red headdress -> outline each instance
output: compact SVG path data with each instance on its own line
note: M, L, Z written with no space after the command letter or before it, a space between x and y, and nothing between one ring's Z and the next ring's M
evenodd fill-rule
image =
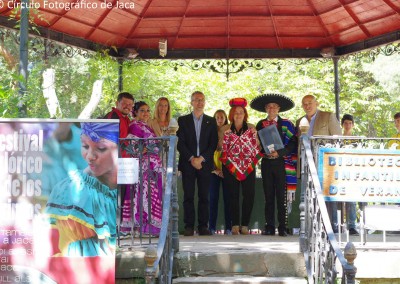
M229 104L231 107L236 106L240 106L244 108L247 106L247 100L244 98L234 98L229 101Z

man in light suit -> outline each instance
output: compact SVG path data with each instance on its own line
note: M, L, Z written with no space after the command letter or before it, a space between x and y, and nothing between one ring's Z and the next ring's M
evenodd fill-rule
M319 135L324 135L328 136L337 135L342 135L342 130L340 124L334 113L330 112L320 111L318 108L318 102L315 96L309 94L304 96L302 100L302 107L306 114L305 117L308 121L310 126L308 132L308 136ZM337 202L327 202L327 209L330 216L333 231L336 233L338 230ZM296 121L296 125L299 135L301 132L299 128L300 121L303 117L302 117Z
M318 102L313 95L305 95L302 100L302 106L306 114L305 116L309 123L310 127L308 131L309 136L316 135L328 135L326 136L335 135L342 135L342 130L340 124L334 113L330 112L320 111L318 108ZM296 121L296 125L298 128L300 120L304 117L302 117Z
M191 96L192 113L178 118L179 129L177 133L178 139L178 143L177 148L180 154L178 168L182 173L184 217L185 229L184 236L193 236L194 232L195 216L194 198L195 192L195 185L197 180L198 196L198 231L199 235L211 235L208 228L209 212L209 185L213 167L213 157L218 141L217 125L214 118L204 114L205 101L205 97L202 92L196 91Z

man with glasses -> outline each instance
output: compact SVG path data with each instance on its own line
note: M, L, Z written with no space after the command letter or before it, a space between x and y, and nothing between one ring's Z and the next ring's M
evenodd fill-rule
M264 153L261 163L261 172L263 183L265 202L265 206L264 210L265 216L265 228L262 233L264 235L275 235L277 226L279 236L283 237L287 236L287 200L291 203L293 200L296 187L296 177L294 161L297 150L297 138L294 124L289 120L281 117L279 113L287 111L294 107L294 102L288 97L281 94L264 94L253 99L250 105L254 110L267 113L267 118L260 120L256 126L261 141L265 141L268 137L263 138L264 128L276 129L276 139L280 140L281 147L275 149L274 144L270 145L262 145L262 153ZM275 221L275 211L277 213L278 225Z
M196 217L194 204L195 186L197 180L198 208L198 231L199 235L211 235L208 228L209 212L209 187L213 166L213 157L218 141L218 135L216 122L213 117L204 114L205 101L205 97L202 92L196 91L191 96L192 113L178 118L178 122L179 128L177 133L178 139L178 143L177 148L180 154L178 168L182 174L182 181L184 194L183 199L185 231L184 236L194 236L195 215Z

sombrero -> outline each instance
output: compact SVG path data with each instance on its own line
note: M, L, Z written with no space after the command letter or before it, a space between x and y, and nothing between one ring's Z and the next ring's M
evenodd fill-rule
M281 94L276 94L270 93L272 94L264 94L257 97L252 100L250 104L250 107L258 111L262 112L266 112L265 107L267 104L271 103L275 103L279 105L280 107L280 112L283 112L289 110L294 107L295 104L294 104L293 100Z

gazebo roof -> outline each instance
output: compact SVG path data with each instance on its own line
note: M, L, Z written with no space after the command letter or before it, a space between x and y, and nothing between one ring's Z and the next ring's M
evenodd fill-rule
M160 41L167 40L168 52L166 58L308 58L321 57L321 50L334 50L339 56L393 42L400 39L400 2L396 0L210 0L50 0L30 0L31 5L39 9L40 15L34 13L35 21L43 37L89 49L95 49L93 43L108 47L116 47L120 55L138 51L140 58L161 58L158 51ZM9 3L18 3L14 0L3 0L4 5L0 9L0 25L11 27L9 19L11 11Z

